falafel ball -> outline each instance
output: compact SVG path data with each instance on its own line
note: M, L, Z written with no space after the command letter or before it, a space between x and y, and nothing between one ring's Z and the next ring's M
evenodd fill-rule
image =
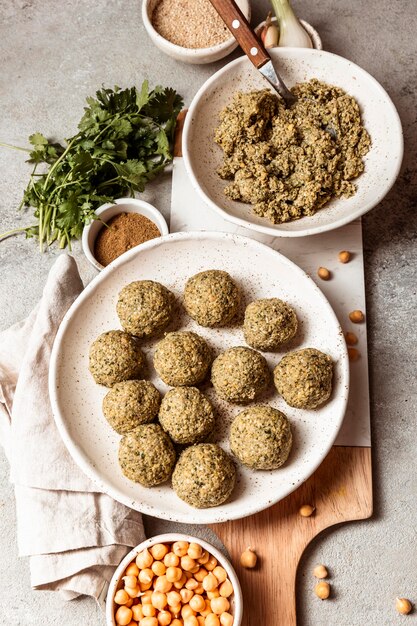
M140 348L137 340L128 333L118 330L113 330L101 334L91 345L89 353L89 369L94 378L97 383L111 388L115 384L126 380L139 378L145 367L145 357Z
M248 408L239 414L234 420L231 427L230 442L232 451L241 462L249 467L259 470L275 470L284 464L288 457L292 446L292 435L290 425L286 416L278 410L266 405L260 405Z
M185 307L189 315L199 324L206 327L219 327L227 325L233 318L236 314L239 308L241 297L239 289L227 272L219 270L209 270L198 273L187 280L184 293L184 301Z
M313 348L307 348L286 354L274 370L274 382L277 389L288 405L296 408L309 409L314 409L328 400L332 390L333 364L330 356Z
M210 348L204 339L197 334L189 331L179 331L169 333L157 344L154 356L154 367L161 379L167 384L171 386L192 386L201 383L206 377L212 361L212 353Z
M128 479L141 484L146 487L151 487L166 481L171 475L175 464L176 454L171 440L158 424L145 424L138 427L122 437L119 446L119 462L122 472Z
M119 294L118 300L116 308L122 326L124 330L140 338L145 338L154 336L161 332L168 326L172 319L173 312L172 311L173 295L166 287L159 283L149 280L142 280L133 282L125 286Z
M216 444L201 443L188 447L182 453L175 467L172 478L173 489L182 500L196 508L207 508L220 505L228 499L234 488L236 480L236 467L231 457L221 448Z
M159 392L151 382L143 380L129 380L115 384L103 399L103 413L112 428L120 434L125 434L141 424L152 422L157 416L161 400L161 396Z
M162 401L159 413L159 421L162 427L169 435L174 442L180 444L193 444L203 441L214 430L215 422L215 418L212 405L203 393L195 387L177 387L167 392Z
M246 309L244 320L244 332L245 340L251 347L261 350L269 351L278 349L281 345L289 341L296 335L298 327L298 322L296 314L293 308L285 302L277 298L272 298L268 299L260 299L250 303Z
M233 347L223 352L214 360L211 375L211 380L218 395L223 399L233 403L242 404L250 402L254 400L262 394L267 388L270 382L271 377L266 360L260 353L250 348L244 347Z

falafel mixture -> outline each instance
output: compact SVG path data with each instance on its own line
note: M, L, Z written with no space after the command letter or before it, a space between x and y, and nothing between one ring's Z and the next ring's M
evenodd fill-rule
M149 280L142 280L133 282L125 286L120 292L116 308L121 324L125 331L140 338L155 336L163 331L170 324L172 317L172 303L174 298L172 293L164 286L157 282Z
M278 410L266 405L259 405L247 409L240 413L234 420L231 427L230 442L232 451L241 462L249 467L259 470L273 470L282 466L288 458L292 444L292 435L290 425L286 416Z
M129 479L146 487L151 487L166 481L171 475L175 464L176 454L171 440L158 424L145 424L138 427L122 437L119 446L119 464L124 475Z
M189 386L196 385L202 382L206 377L212 361L212 351L204 339L197 334L189 331L178 331L169 333L157 344L154 356L154 366L156 371L162 380L167 384L173 386Z
M157 416L161 400L160 393L151 382L143 380L129 380L115 384L103 399L103 413L112 428L120 434L125 434L141 424L152 422Z
M159 421L162 427L169 435L174 442L178 444L194 444L202 441L214 431L215 419L213 407L209 401L201 391L194 387L178 387L167 392L162 401L159 413Z
M126 380L139 378L145 367L145 357L140 348L137 340L128 333L118 330L113 330L101 334L91 345L89 353L89 369L94 378L96 383L109 387L119 382Z
M232 403L243 404L253 401L263 393L269 385L271 376L265 358L258 352L250 348L244 347L233 347L223 352L214 360L212 368L211 379L216 392L223 399Z
M221 448L216 444L198 444L186 448L182 453L177 463L172 476L173 489L180 498L187 503L197 508L206 508L220 505L228 499L234 488L236 480L236 467L231 457Z
M209 327L217 327L227 325L237 313L240 302L240 291L228 273L220 270L208 270L199 273L193 276L187 281L184 292L184 301L185 307L189 315L202 326Z
M271 298L269 299L260 299L250 303L246 309L244 320L244 334L246 342L252 347L261 350L265 350L269 351L278 349L282 344L288 342L296 335L298 327L298 322L296 314L293 308L285 302L277 298Z
M371 141L369 135L363 126L359 106L355 99L340 88L313 79L308 82L295 85L291 90L298 100L287 109L277 95L266 89L247 93L237 92L232 102L220 114L220 124L215 133L215 141L224 151L224 162L218 172L221 178L230 181L224 192L229 198L253 205L254 213L276 224L298 219L313 214L335 197L349 197L355 194L356 186L352 181L364 171L363 158L370 149Z
M328 400L332 390L333 364L330 356L314 348L307 348L286 354L274 370L274 382L277 389L288 405L296 408L309 409L314 409Z

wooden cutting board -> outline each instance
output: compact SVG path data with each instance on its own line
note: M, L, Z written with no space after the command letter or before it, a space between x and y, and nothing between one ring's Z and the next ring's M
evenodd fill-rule
M341 444L355 442L355 445L335 445L313 476L281 502L258 514L242 519L210 526L228 549L242 586L244 601L243 626L296 626L296 576L299 563L305 548L323 530L339 523L368 518L372 515L372 479L368 397L367 364L363 360L361 365L351 372L352 385L355 389L355 396L347 409L352 413L342 429ZM343 298L343 281L356 291L355 308L364 308L365 304L360 227L359 222L354 229L345 227L328 235L303 238L304 258L291 254L299 240L266 242L296 261L308 272L318 260L335 258L339 249L344 249L348 238L356 243L356 263L344 267L344 274L337 275L339 267L334 270L339 282L322 287L340 318L347 304ZM182 128L186 112L179 116L174 152L174 163L171 230L196 230L193 216L198 212L202 219L206 216L205 230L229 230L231 225L219 220L195 193L184 170L181 147ZM240 566L240 554L249 546L254 548L259 558L256 570L246 570ZM314 515L304 519L298 512L303 503L315 506ZM366 328L356 330L360 335L362 359L366 359ZM247 230L245 236L257 236Z

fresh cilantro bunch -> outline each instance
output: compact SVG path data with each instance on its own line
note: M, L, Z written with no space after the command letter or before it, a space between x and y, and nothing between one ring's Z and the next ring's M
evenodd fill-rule
M89 97L76 135L66 140L66 146L52 142L38 132L30 136L29 140L33 147L28 162L35 164L20 206L33 206L38 223L34 226L23 229L28 237L36 236L39 240L41 249L57 240L61 248L70 245L71 239L80 237L84 226L96 218L95 210L103 203L112 201L117 197L143 191L147 182L156 177L172 159L171 149L177 116L183 105L182 99L173 89L157 86L150 92L148 82L144 81L139 92L135 87L122 90L116 86L113 90L104 88L96 92L96 98ZM42 164L47 166L41 174L37 170Z

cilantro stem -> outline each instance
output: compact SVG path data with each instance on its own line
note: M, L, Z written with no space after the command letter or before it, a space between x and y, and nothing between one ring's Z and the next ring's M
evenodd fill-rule
M64 158L68 153L78 137L78 135L77 135L71 139L63 153L60 156L54 163L49 170L49 171L46 177L43 187L45 191L46 189L49 181L52 174L56 169L58 165Z
M27 231L32 229L33 228L37 228L37 225L32 225L34 226L29 226L13 229L9 231L0 234L0 239L3 239L12 235Z
M18 146L15 146L7 143L1 142L0 141L0 146L20 151L23 151L29 153L32 151L29 149Z

